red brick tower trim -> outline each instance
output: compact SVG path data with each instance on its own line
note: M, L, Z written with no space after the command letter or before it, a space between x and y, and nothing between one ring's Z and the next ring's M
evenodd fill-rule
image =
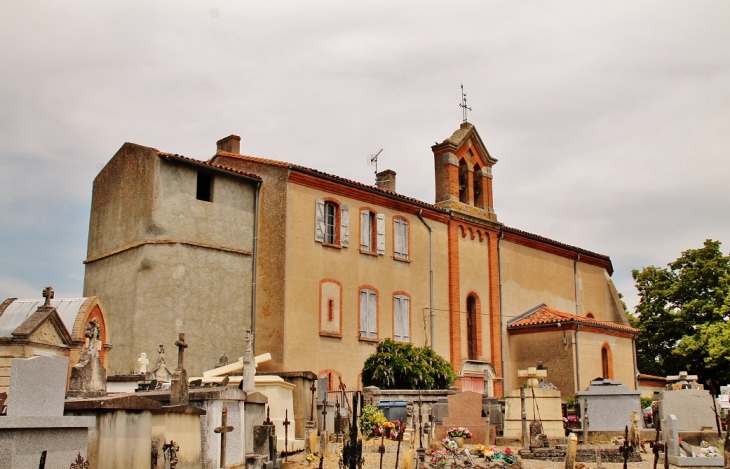
M462 363L461 346L460 302L459 257L459 223L451 219L449 223L448 240L449 282L449 341L450 361L454 370L458 373L461 368Z
M487 230L489 278L489 293L490 297L489 306L489 318L491 362L498 378L503 378L502 334L500 316L501 312L500 301L501 301L499 287L500 282L499 275L499 260L498 245L499 231ZM500 397L504 397L503 380L495 380L494 387L495 396Z

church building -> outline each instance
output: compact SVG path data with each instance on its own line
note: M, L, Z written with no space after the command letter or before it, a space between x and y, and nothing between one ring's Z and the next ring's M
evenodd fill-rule
M449 137L432 147L436 201L425 202L397 193L395 171L380 172L373 187L295 164L241 154L240 138L232 135L219 141L215 156L204 162L127 143L95 179L84 294L101 297L117 338L109 366L110 373L128 372L141 352L151 353L162 340L172 343L177 333L184 331L192 349L204 350L203 358L192 358L189 371L194 375L212 367L217 355L242 356L244 330L253 330L255 354L270 352L273 360L259 365L262 371L311 371L330 378L331 386L359 387L362 364L383 338L431 346L454 366L460 388L500 396L521 385L516 370L541 362L566 397L586 388L593 378L603 375L635 388L634 330L630 326L611 279L612 267L609 257L502 225L498 220L493 202L493 167L498 161L490 155L474 126L466 121Z

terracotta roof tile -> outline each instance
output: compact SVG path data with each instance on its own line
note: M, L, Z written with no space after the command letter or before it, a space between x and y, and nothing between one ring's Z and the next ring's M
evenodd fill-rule
M181 160L200 165L202 165L240 175L259 180L261 180L261 177L255 174L246 172L227 166L214 163L207 161L197 160L192 158L186 157L182 155L164 152L158 151L160 150L155 150L159 156L163 158L172 157L176 159Z
M641 380L659 381L666 382L666 377L652 375L646 374L640 374L642 373L638 374L638 379Z
M218 151L215 156L223 156L282 167L288 168L292 170L303 172L335 181L354 186L370 191L385 194L438 211L445 212L447 210L432 204L388 190L379 188L375 186L362 183L307 167L286 162L251 156Z
M429 203L391 191L383 189L327 173L311 168L287 162L258 157L227 152L218 150L215 156L223 156L248 161L266 164L300 171L359 187L368 190L394 196L403 200L443 212L447 212L445 209ZM512 233L541 241L584 254L596 257L610 262L610 257L606 255L598 253L550 239L545 237L507 226L504 226L504 230ZM456 135L464 130L460 129L453 134Z
M639 333L638 329L620 324L606 321L602 321L592 318L565 313L549 307L544 304L523 315L518 317L508 324L507 329L527 328L534 326L548 325L560 323L574 323L611 329L633 333Z

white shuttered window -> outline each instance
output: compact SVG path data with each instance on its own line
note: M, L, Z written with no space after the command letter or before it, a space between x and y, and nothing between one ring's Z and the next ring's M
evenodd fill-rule
M394 340L402 342L410 342L410 298L404 295L398 294L394 296Z
M359 213L361 214L360 233L360 250L369 252L374 250L372 245L373 239L372 232L373 234L373 221L374 217L372 213L368 210L363 210Z
M377 339L377 307L377 294L375 291L368 289L362 289L360 292L360 338L368 338Z
M399 259L408 259L409 250L408 243L408 221L401 218L394 218L394 256Z

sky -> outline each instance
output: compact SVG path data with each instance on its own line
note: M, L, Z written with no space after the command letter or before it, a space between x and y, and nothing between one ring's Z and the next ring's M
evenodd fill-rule
M81 297L93 177L126 141L198 159L211 158L217 140L231 134L241 135L241 153L304 165L364 183L374 183L373 168L366 164L368 155L381 151L378 168L397 171L397 192L428 202L434 202L432 145L449 137L462 121L461 84L472 112L467 113L492 156L499 160L493 171L495 210L499 220L509 226L611 256L614 282L631 309L638 301L630 270L671 262L687 249L701 247L706 238L720 240L726 253L730 248L730 27L730 1L562 1L310 1L254 0L164 1L38 1L0 1L0 297L39 298L44 286L53 285L57 297Z

